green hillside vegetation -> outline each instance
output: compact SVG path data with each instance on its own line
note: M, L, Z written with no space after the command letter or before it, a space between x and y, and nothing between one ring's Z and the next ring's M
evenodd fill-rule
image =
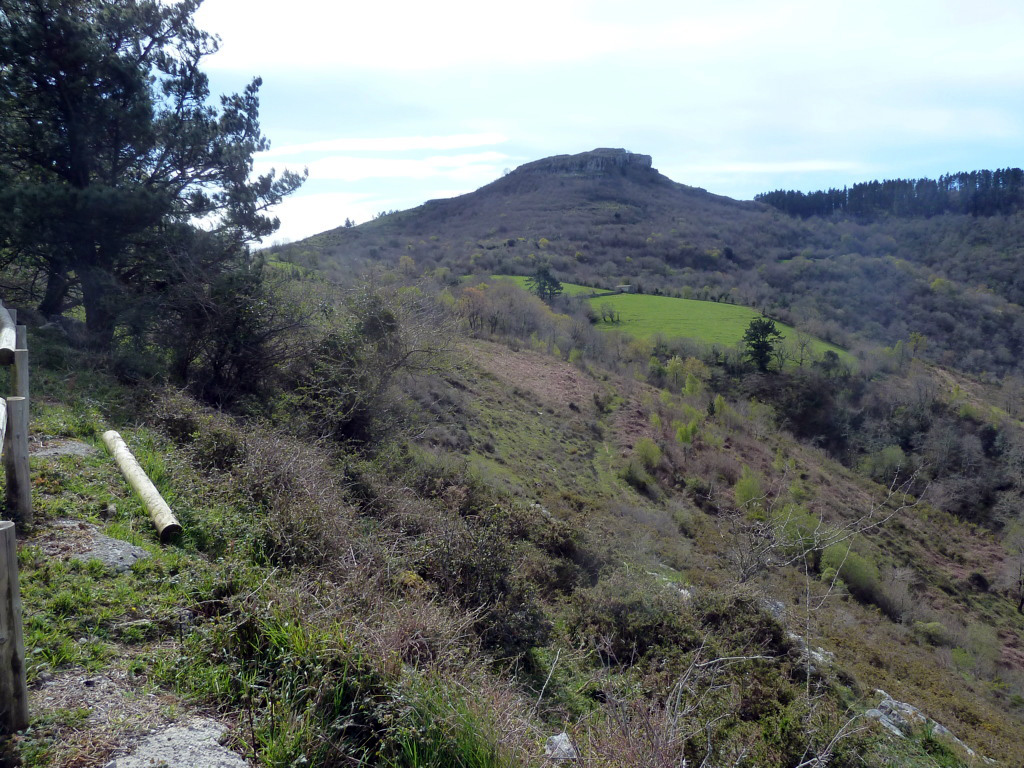
M867 224L838 217L797 221L762 204L733 202L661 177L648 157L611 149L535 161L479 191L256 255L247 244L277 227L263 212L303 181L294 174L249 179L252 156L267 146L258 126L258 79L213 109L200 63L217 45L191 24L198 2L41 2L0 12L0 194L12 212L0 221L3 300L18 309L31 352L31 491L36 519L17 526L31 727L0 739L0 763L35 768L101 766L153 728L203 713L224 723L230 748L261 768L526 768L547 763L547 738L563 732L587 767L973 768L989 759L1019 765L1024 702L1024 383L1018 376L1024 325L1016 262L1024 219L1017 211L976 221L954 215ZM120 431L181 520L183 532L163 544L97 438L109 427ZM607 331L620 312L556 290L554 274L595 286L636 285L637 333ZM97 533L139 545L149 556L119 570L86 553ZM802 330L784 339L750 309L726 345L706 341L727 323L709 316L756 306ZM876 709L915 712L922 716L885 729ZM698 320L688 336L670 329L670 307ZM539 295L490 274L534 275ZM848 358L813 343L811 335L848 346Z
M852 716L877 703L874 687L917 705L985 755L1008 757L1015 748L1023 681L999 660L1024 632L1010 593L975 585L999 580L991 556L1000 549L984 531L903 494L894 495L778 429L772 408L746 396L715 394L720 369L691 357L687 391L656 387L591 362L581 367L548 354L543 344L465 338L433 354L434 371L396 380L364 414L350 409L327 443L304 440L330 427L288 396L304 387L277 389L275 417L231 417L158 385L125 387L101 371L89 371L83 355L50 332L33 332L35 412L33 435L48 440L74 438L95 445L106 427L120 428L183 521L184 536L161 549L139 505L104 455L33 459L34 496L39 517L21 555L33 685L78 669L127 674L137 687L248 721L234 738L260 765L342 766L361 759L392 766L533 765L542 755L544 738L565 729L590 763L611 768L641 757L651 765L677 764L681 755L748 753L739 766L789 765L809 748L837 765L969 765L963 750L923 731L902 742L871 726L829 745ZM70 712L37 710L34 732L16 746L28 766L103 762L110 744L142 724L85 722ZM145 547L152 555L121 577L96 564L66 563L46 553L58 519L88 522ZM314 333L366 325L366 313L386 306L400 321L398 340L415 331L415 293L384 292L337 305L333 320ZM837 655L812 671L790 631ZM156 579L168 585L156 601L146 587ZM184 633L174 616L184 607L192 618ZM679 695L682 719L664 703Z
M598 331L570 296L546 304L508 280L453 285L444 277L387 272L343 288L282 263L264 276L265 312L245 315L254 337L270 335L255 361L243 346L228 378L196 365L181 375L144 348L116 349L109 365L52 328L32 330L35 440L78 438L92 444L107 426L120 429L182 518L183 538L161 549L138 505L103 455L33 459L37 525L24 536L22 562L33 689L63 675L110 672L142 690L240 722L233 743L260 765L516 766L540 761L545 737L566 730L590 765L676 765L712 754L743 767L796 764L813 753L835 765L968 765L962 749L923 730L898 741L862 717L883 690L920 708L985 756L1011 760L1021 723L1024 671L1014 650L1024 637L1011 531L1024 482L1013 469L1023 441L1016 416L991 410L1008 392L936 370L916 358L915 344L877 352L856 372L821 355L800 366L760 371L737 350L718 352L687 339L631 339ZM45 707L35 712L33 733L9 745L29 767L104 763L112 744L132 739L144 720L96 721ZM52 554L69 518L144 545L154 556L122 576ZM826 664L803 652L801 643L836 655ZM153 580L168 584L158 601L145 596Z
M593 153L529 164L468 195L437 201L355 227L336 229L278 249L284 259L316 267L333 276L410 259L421 273L447 269L450 275L530 274L542 258L563 281L609 289L626 282L638 286L640 292L715 301L756 308L785 323L849 350L893 345L917 332L929 340L921 357L995 381L1019 373L1024 332L1024 287L1017 270L1024 238L1024 210L1016 209L988 217L951 212L924 218L882 215L869 217L841 213L795 219L768 205L730 200L670 180L652 168L626 161L637 156L622 152L623 167L604 171L580 172Z

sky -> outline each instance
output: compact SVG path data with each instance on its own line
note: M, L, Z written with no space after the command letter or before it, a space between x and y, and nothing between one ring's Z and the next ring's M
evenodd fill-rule
M799 0L791 1L517 0L513 4L462 0L355 2L320 0L206 0L195 17L198 26L221 37L220 51L204 61L214 94L240 91L255 76L261 76L261 126L273 146L256 158L256 171L308 168L308 182L274 211L282 226L266 243L291 241L375 215L473 191L521 164L545 157L613 146L652 156L654 167L675 181L741 200L777 188L811 190L883 178L932 177L951 172L1024 166L1024 4L1016 0Z

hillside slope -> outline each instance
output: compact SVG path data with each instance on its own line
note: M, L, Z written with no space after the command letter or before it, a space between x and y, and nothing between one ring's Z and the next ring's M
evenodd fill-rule
M35 441L78 439L93 444L107 425L120 429L183 520L184 537L160 548L142 510L99 449L32 460L38 521L20 555L31 656L34 731L13 745L28 766L96 764L137 733L137 724L104 715L87 686L47 699L55 680L114 679L125 702L150 693L171 707L203 708L234 724L230 743L261 765L348 765L508 767L538 764L547 738L564 730L587 764L668 766L705 757L737 766L795 765L810 758L836 765L960 766L972 764L967 748L1014 766L1024 698L1024 622L999 574L1011 555L985 532L900 491L861 478L778 428L770 407L741 395L715 395L708 369L689 361L700 382L679 393L581 360L577 365L520 344L463 338L433 374L405 379L393 395L373 443L350 444L288 433L296 422L243 421L201 407L178 391L121 386L102 372L84 368L81 352L42 334L34 334ZM67 531L88 524L149 553L126 572L65 559ZM904 701L951 730L961 745L913 717L886 730L869 710L898 710Z
M341 280L373 264L429 274L441 267L452 276L496 273L531 274L539 260L550 264L561 279L603 287L629 282L646 291L750 305L845 347L863 343L892 345L917 333L929 338L928 355L948 366L996 376L1017 371L1022 359L1024 285L1018 267L1024 255L1024 212L981 218L952 214L916 219L889 217L867 220L845 217L794 219L760 203L736 201L673 182L652 168L650 157L619 150L597 150L528 163L473 193L381 217L358 227L340 228L273 250L277 258L319 268Z

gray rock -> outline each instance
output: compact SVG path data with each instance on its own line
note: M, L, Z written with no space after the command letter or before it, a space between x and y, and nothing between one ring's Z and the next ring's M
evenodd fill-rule
M536 172L555 174L575 174L594 175L605 174L626 169L631 169L641 172L653 172L651 156L629 152L620 148L599 148L591 151L572 155L560 155L528 163L517 168L513 173L518 174Z
M808 663L811 674L819 674L821 669L834 666L835 662L835 654L820 647L812 647L808 646L804 638L797 634L790 632L787 636L799 651L803 661Z
M559 734L549 737L546 742L545 751L545 756L551 760L577 760L578 754L567 733L563 731Z
M903 738L905 737L903 732L898 725L894 722L883 712L880 709L874 708L865 712L865 716L869 718L878 720L881 725L898 737Z
M96 454L97 450L92 446L88 444L77 440L69 439L58 439L46 440L41 448L31 451L31 456L36 457L55 457L67 455L80 456L88 456Z
M201 718L196 718L186 723L161 730L147 737L129 754L109 762L105 768L218 768L248 768L248 763L239 755L219 743L226 730L225 726L212 720Z
M53 527L67 532L67 536L58 536L67 546L64 556L80 561L100 560L104 565L119 573L129 570L136 561L149 557L149 553L144 549L125 541L107 536L99 531L95 525L75 520L58 520Z
M969 747L944 726L930 718L913 705L893 699L888 693L878 688L875 693L881 696L881 701L877 708L866 710L865 716L876 720L889 731L902 738L908 737L913 730L922 727L930 728L932 733L946 739L960 747L971 759L979 756ZM993 763L992 759L982 756L981 760L987 764Z
M785 618L785 604L780 600L766 598L762 600L762 607L775 619L780 621Z
M90 547L82 552L72 555L73 559L87 561L97 559L116 572L121 573L128 571L135 562L150 557L149 553L142 548L125 541L112 538L100 533L95 533Z

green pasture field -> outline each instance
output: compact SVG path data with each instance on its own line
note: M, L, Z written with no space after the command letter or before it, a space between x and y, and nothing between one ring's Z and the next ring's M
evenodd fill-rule
M589 301L596 311L607 304L619 315L619 323L599 322L598 327L604 330L621 330L639 338L650 338L656 334L694 338L710 344L732 346L739 342L751 321L762 315L748 307L721 303L642 294L620 294L593 298ZM777 322L780 331L794 331Z
M588 299L596 311L606 304L611 306L620 318L620 323L600 322L596 326L602 330L620 330L636 337L649 339L657 333L667 337L688 337L707 343L730 347L740 343L751 321L762 316L758 311L743 306L714 302L641 294L619 294ZM814 354L820 355L826 350L831 350L848 359L848 353L834 345L819 339L813 339ZM796 329L776 320L776 327L788 338L796 337Z
M621 321L617 323L598 322L596 328L607 331L618 330L635 337L648 339L658 334L668 337L692 338L705 343L731 347L740 343L751 320L761 317L760 313L747 307L723 303L643 294L615 294L596 296L588 300L595 310L606 304L612 307ZM825 350L833 350L849 363L851 356L839 347L819 339L813 339L813 353L820 356ZM598 290L588 286L562 282L565 295L589 295ZM527 276L492 275L493 279L511 280L525 289ZM776 325L786 338L795 337L796 329L776 320Z

